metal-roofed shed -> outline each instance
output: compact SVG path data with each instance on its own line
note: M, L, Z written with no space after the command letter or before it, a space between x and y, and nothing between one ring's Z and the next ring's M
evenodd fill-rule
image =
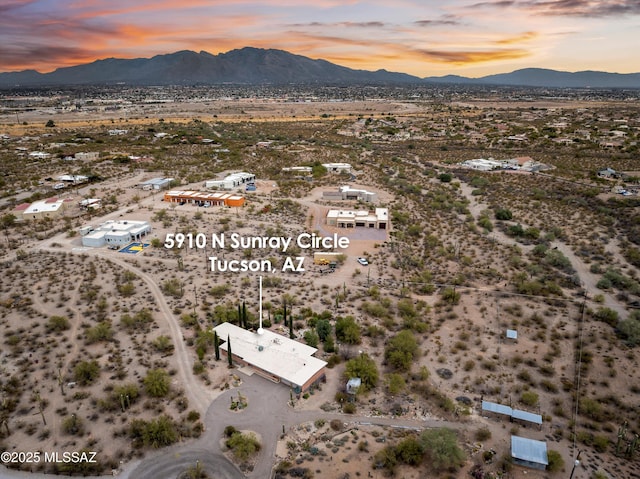
M548 463L547 447L546 442L511 435L511 455L515 463L527 467L540 470L545 470Z
M512 418L529 422L540 425L542 424L542 417L541 415L528 412L520 410L514 409L512 412Z
M502 405L497 403L486 401L482 401L482 410L499 414L507 415L508 416L512 416L512 409L510 406Z

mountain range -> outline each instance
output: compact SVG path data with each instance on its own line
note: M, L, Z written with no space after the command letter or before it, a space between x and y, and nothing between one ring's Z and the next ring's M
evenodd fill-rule
M546 69L530 68L478 78L468 78L454 75L421 78L407 74L379 70L375 71L357 70L337 65L321 59L312 59L281 50L246 47L215 55L205 52L182 51L148 58L126 59L108 58L77 66L59 68L52 72L43 74L34 70L0 73L0 88L70 85L102 85L109 84L150 85L213 85L232 84L255 85L313 84L320 85L391 84L426 84L502 85L563 88L640 88L640 73L620 74L595 71L567 72Z

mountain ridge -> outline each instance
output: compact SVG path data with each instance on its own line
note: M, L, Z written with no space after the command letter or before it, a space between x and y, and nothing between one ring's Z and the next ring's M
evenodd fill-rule
M204 51L197 52L185 50L143 58L123 59L111 57L80 65L59 68L49 73L41 73L34 70L0 73L0 88L27 87L127 84L141 86L242 84L246 85L285 84L338 84L342 85L365 84L424 84L496 85L565 88L640 88L640 73L621 74L589 70L577 72L569 72L538 68L528 68L476 78L469 78L457 75L422 78L407 74L380 69L375 71L357 70L335 64L322 59L313 59L281 50L244 47L215 55Z

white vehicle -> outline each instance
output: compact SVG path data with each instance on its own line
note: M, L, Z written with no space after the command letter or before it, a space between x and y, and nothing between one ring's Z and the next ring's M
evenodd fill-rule
M358 257L360 258L357 258L358 263L364 266L367 266L369 264L367 259L363 257Z

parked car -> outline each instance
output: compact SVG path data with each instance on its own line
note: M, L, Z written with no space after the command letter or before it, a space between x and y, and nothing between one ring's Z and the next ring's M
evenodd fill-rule
M367 266L369 264L367 259L363 257L358 257L360 258L357 258L358 263L364 266Z

